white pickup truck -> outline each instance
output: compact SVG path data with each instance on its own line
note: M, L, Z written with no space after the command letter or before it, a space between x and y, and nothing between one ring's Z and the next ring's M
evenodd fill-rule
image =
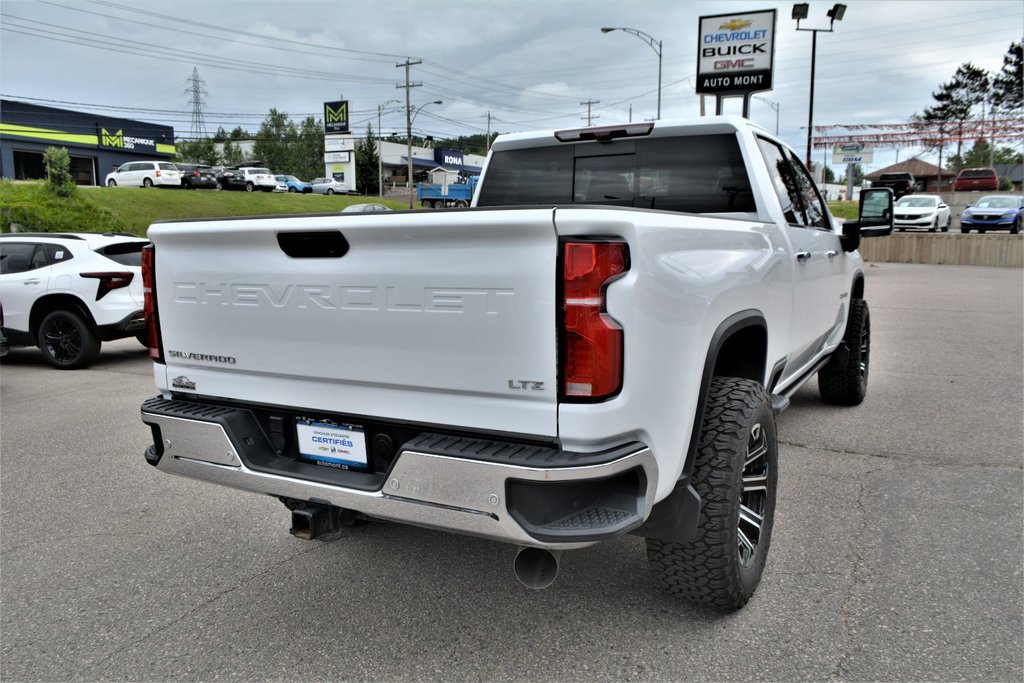
M521 546L513 567L525 586L546 587L557 574L558 553L631 533L645 537L654 574L670 593L732 610L746 604L760 580L769 548L777 486L776 416L788 403L787 397L816 373L823 400L852 406L863 401L868 379L869 323L859 239L892 231L892 194L886 189L863 192L860 219L838 226L797 156L774 136L742 119L721 117L500 136L494 144L471 208L462 210L169 221L152 225L143 265L150 344L158 395L141 405L154 439L145 459L159 470L280 498L292 512L292 534L311 540L362 520L381 519L489 538Z

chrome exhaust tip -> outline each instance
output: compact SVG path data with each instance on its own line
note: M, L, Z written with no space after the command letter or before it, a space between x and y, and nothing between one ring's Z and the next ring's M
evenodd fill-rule
M514 559L513 567L516 578L525 587L534 590L541 590L550 587L555 581L558 575L560 551L554 551L533 547L524 547L519 549Z

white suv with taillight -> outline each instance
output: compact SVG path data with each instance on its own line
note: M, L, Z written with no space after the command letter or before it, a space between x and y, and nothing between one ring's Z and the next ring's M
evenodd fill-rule
M11 346L38 346L49 363L58 369L75 369L87 366L98 355L102 342L134 336L146 345L141 268L141 251L148 241L132 235L88 233L15 233L0 235L0 300L4 315L4 331Z
M268 192L272 192L277 188L278 182L274 174L271 173L269 169L257 167L239 167L238 171L244 179L244 186L246 191L250 192L258 190Z

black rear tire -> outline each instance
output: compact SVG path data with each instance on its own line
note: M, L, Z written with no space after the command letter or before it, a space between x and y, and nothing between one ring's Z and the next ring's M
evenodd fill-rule
M101 343L87 322L76 312L60 310L49 313L42 321L37 332L37 343L45 358L54 368L66 370L83 368L93 361L100 352Z
M143 186L147 188L152 188L153 186L153 181L149 178L147 177L143 179Z
M859 405L866 396L869 370L870 350L870 317L867 302L862 299L853 299L851 305L849 319L843 341L830 360L818 373L819 394L823 402L830 404L850 406Z
M1014 221L1010 229L1010 234L1018 234L1020 230L1021 224L1021 219L1019 215Z
M702 501L697 533L692 542L682 543L647 538L647 559L656 579L662 588L676 597L734 611L747 603L759 584L766 563L774 520L777 482L778 447L775 422L768 395L759 383L742 378L714 377L711 383L698 445L692 483Z
M113 179L109 179L107 183L107 186L113 188L113 187L117 187L117 182Z
M253 192L255 188L253 183L250 181L251 182L246 182L245 187L245 191L248 192Z

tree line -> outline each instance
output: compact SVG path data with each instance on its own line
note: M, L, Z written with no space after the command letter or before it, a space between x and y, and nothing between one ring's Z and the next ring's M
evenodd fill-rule
M949 159L948 166L954 172L964 168L989 166L1002 163L1021 163L1024 159L1021 152L1010 147L996 146L983 138L976 139L969 149L965 151L963 137L968 123L999 118L1018 119L1024 116L1024 49L1021 42L1013 42L1005 54L1001 68L994 74L969 62L960 65L950 80L941 84L938 90L931 94L935 103L912 117L912 121L930 125L939 124L941 129L947 130L955 141L956 151ZM929 149L938 152L941 159L947 145L944 139Z

